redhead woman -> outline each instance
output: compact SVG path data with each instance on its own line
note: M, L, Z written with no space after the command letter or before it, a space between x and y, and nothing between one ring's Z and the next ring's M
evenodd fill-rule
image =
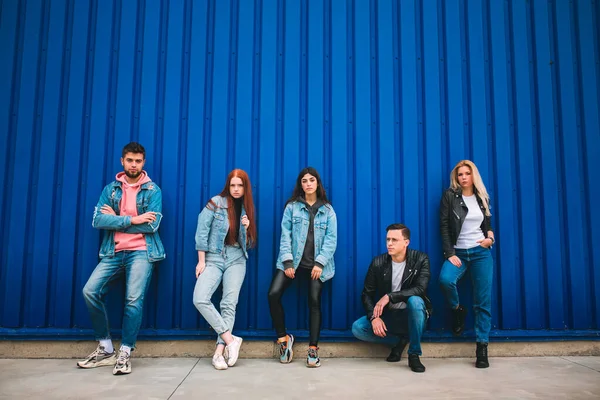
M203 317L218 334L216 349L212 359L212 365L219 370L224 370L235 365L243 339L232 334L239 294L246 274L247 250L253 247L256 242L254 207L250 181L246 172L240 169L234 169L228 176L222 192L210 200L199 215L195 239L198 258L195 274L197 279L193 297L194 304ZM219 313L211 301L211 297L222 282L223 287Z

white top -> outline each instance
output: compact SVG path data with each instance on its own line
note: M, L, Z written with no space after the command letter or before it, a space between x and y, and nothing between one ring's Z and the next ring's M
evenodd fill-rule
M468 249L476 247L480 245L477 241L485 238L481 228L484 216L480 208L475 195L467 196L462 196L465 205L468 207L468 212L460 232L458 239L454 248L459 249Z
M392 292L400 291L402 284L402 279L406 265L406 261L399 263L392 261ZM407 307L407 304L404 302L400 302L393 304L389 302L389 308L394 309L403 309Z

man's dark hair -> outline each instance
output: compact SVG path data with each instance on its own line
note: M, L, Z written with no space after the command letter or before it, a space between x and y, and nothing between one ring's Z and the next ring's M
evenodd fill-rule
M403 224L397 223L395 223L390 225L386 228L386 232L390 231L391 230L401 230L402 234L405 239L410 240L410 229Z
M130 153L143 154L143 159L145 159L145 148L140 144L136 142L131 142L129 143L123 147L122 154L122 158L124 158L127 153Z

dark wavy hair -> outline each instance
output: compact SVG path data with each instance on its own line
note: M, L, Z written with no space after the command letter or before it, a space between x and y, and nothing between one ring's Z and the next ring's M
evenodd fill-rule
M319 174L315 168L309 166L301 170L296 180L296 183L292 194L290 198L286 201L285 205L297 200L298 197L305 198L305 194L302 188L302 179L307 173L315 177L317 181L317 191L316 189L317 198L321 200L325 204L331 204L327 197L326 192L323 186L321 178Z

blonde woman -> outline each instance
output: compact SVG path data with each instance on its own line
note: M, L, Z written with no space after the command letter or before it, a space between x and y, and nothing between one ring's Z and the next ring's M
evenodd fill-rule
M467 311L459 302L457 284L467 270L470 270L473 292L473 306L475 318L476 352L476 368L489 368L487 348L491 326L491 303L493 272L493 261L490 250L495 241L491 223L490 203L487 191L475 164L468 160L462 160L453 169L450 175L450 187L443 194L440 206L440 227L445 261L440 274L440 282L441 288L453 312L452 333L457 336L462 334Z

